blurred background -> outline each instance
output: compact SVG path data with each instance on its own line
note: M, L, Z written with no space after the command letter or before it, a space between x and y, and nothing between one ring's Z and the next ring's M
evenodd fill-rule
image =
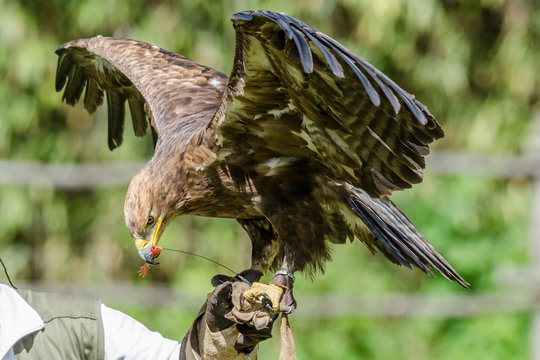
M146 279L137 278L137 268L142 265L123 222L123 202L129 179L152 154L152 139L134 137L128 119L122 147L110 153L106 142L106 110L103 105L92 117L80 106L73 108L61 103L61 95L53 91L56 66L55 48L66 41L98 35L139 39L184 55L229 74L233 57L234 33L229 19L234 12L250 9L267 9L286 12L325 32L359 54L425 103L445 129L446 137L435 144L422 184L392 197L424 235L473 286L468 292L442 278L392 265L380 255L373 256L358 242L334 248L333 261L314 281L300 275L294 286L299 308L291 319L299 359L540 359L540 317L534 310L538 308L540 243L539 180L534 179L540 173L538 128L540 103L540 6L537 0L451 0L330 0L270 1L212 0L166 1L90 0L0 1L0 253L16 286L93 295L170 337L181 340L209 290L211 275L227 272L208 261L165 251ZM250 243L234 220L181 217L170 226L159 244L202 254L240 271L249 265ZM262 345L260 359L278 358L279 331L271 341ZM4 273L0 273L0 282L7 283Z

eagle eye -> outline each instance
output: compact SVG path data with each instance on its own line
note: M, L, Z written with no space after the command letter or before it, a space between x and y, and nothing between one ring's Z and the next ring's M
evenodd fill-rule
M153 216L149 216L147 219L146 224L146 226L152 225L153 224L155 220Z

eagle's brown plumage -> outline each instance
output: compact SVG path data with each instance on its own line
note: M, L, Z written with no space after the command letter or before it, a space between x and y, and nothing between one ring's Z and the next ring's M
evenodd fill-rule
M149 121L158 137L154 156L130 184L125 205L126 224L134 238L149 240L153 234L158 238L171 220L181 214L236 218L248 233L253 243L253 270L263 272L274 264L288 271L320 269L329 257L329 242L340 243L357 236L373 252L379 250L392 262L410 267L414 265L425 271L435 270L464 286L468 285L423 237L388 197L393 191L408 188L421 181L424 158L432 141L443 136L443 131L426 107L371 65L326 35L287 15L266 11L248 11L235 14L232 19L236 33L235 59L230 77L181 56L138 41L100 37L69 42L58 48L57 91L64 89L64 100L73 106L84 93L84 107L92 113L106 96L109 112L109 146L112 150L122 142L125 103L128 103L136 136L146 134ZM155 219L161 219L164 224L156 225Z

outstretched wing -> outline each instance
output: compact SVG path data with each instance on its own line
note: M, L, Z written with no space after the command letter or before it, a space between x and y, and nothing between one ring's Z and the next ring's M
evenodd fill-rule
M249 11L236 14L232 18L236 32L236 50L233 68L223 100L210 126L219 132L222 141L216 162L227 170L239 188L253 184L261 196L261 208L285 242L294 242L294 248L301 252L294 260L296 267L306 263L319 267L329 255L320 244L321 238L335 242L343 242L353 233L373 251L378 249L393 262L407 266L415 265L424 271L437 270L446 277L463 285L468 285L421 235L404 215L384 196L422 181L425 155L429 153L428 144L443 136L443 131L425 106L374 67L326 35L298 20L283 14L266 11Z
M129 106L135 135L142 136L147 133L148 121L152 124L156 135L162 136L170 125L182 125L190 133L206 126L218 105L227 82L226 76L208 67L199 64L189 59L147 43L124 39L116 39L98 36L93 38L71 41L59 47L55 52L59 55L56 79L56 91L64 89L63 100L71 106L78 102L84 92L84 107L92 114L102 102L105 95L107 100L108 112L108 144L111 151L122 143L126 101ZM208 118L193 116L202 112L208 112Z
M219 129L222 139L221 159L241 178L244 171L250 176L287 173L287 164L294 166L296 158L316 159L331 177L365 190L373 197L389 195L392 191L407 188L421 181L425 155L429 153L428 143L443 136L443 131L425 106L374 67L331 38L303 22L283 14L267 11L248 11L236 14L232 18L236 32L236 52L228 89L220 110L215 116L213 126Z

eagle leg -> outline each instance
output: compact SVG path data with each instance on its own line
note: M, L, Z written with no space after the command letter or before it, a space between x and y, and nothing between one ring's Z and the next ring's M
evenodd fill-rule
M279 304L279 311L286 314L290 314L295 310L297 305L293 295L294 274L282 269L277 272L274 280L270 283L278 286L284 289L284 293Z
M280 251L280 243L272 225L266 218L257 218L253 219L236 219L246 231L251 239L252 245L252 264L250 269L240 273L248 282L253 282L252 287L243 294L245 300L251 302L255 302L263 298L267 298L274 312L290 313L294 311L296 307L296 302L292 294L292 290L294 279L293 273L295 269L294 264L286 259L293 259L293 256L284 255L281 269L277 272L273 281L268 285L258 282L263 273L269 269Z

